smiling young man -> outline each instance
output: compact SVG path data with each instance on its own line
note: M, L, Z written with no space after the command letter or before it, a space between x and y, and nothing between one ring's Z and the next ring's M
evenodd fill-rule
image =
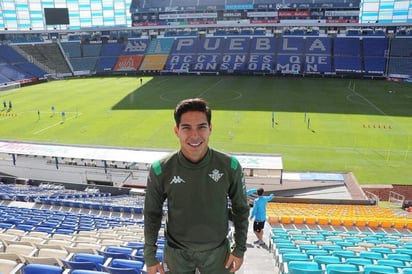
M180 149L164 158L153 163L148 176L144 212L144 226L145 242L144 255L148 273L169 273L173 274L194 273L197 269L203 274L215 274L232 273L238 270L243 262L243 257L246 247L249 209L244 178L241 166L236 158L210 148L208 144L212 130L211 119L211 110L205 100L199 98L182 100L177 106L174 113L175 124L174 131L180 142ZM166 227L165 231L166 243L163 264L159 262L156 256L157 247L156 243L163 216L163 203L167 198L167 206ZM228 228L228 198L230 199L235 230L235 244L231 249L227 238Z

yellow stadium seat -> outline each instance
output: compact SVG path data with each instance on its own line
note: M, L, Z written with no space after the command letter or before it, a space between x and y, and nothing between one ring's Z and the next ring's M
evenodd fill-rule
M279 217L277 216L272 216L270 217L269 218L269 223L274 224L279 223Z
M374 220L368 220L367 225L370 227L378 227L380 223L378 222L380 221Z
M310 216L305 218L305 223L308 224L316 224L317 219L316 217L312 217Z
M355 220L355 226L360 227L365 227L367 225L367 221L364 219L359 219Z
M383 220L380 225L381 227L386 228L391 228L392 226L392 221L390 220Z
M290 224L292 220L290 216L281 216L280 218L280 222L283 224Z
M303 224L304 222L304 216L294 216L293 219L293 223L296 224Z
M318 217L317 223L320 225L328 225L329 223L329 219L328 217L320 216L322 217Z
M353 226L354 224L354 220L352 219L347 218L343 218L342 220L342 224L345 226Z
M333 226L340 226L342 223L341 219L339 217L337 218L335 217L330 220L330 224Z
M404 220L395 220L393 223L393 227L399 229L403 229L405 227L405 223Z

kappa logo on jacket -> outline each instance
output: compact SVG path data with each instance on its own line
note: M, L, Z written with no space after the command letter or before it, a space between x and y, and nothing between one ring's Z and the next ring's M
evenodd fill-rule
M185 183L185 181L179 176L173 176L173 178L170 182L170 184L176 184Z
M208 176L216 182L218 182L220 179L224 174L222 173L220 173L220 171L216 169L215 169L211 172L213 173L208 174L210 175Z

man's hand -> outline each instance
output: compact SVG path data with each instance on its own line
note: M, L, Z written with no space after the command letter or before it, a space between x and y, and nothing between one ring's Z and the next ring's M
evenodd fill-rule
M156 274L158 273L163 274L165 273L163 268L161 264L159 262L158 264L148 267L147 268L147 274Z
M228 270L230 267L230 272L233 273L238 270L241 266L243 262L243 257L240 258L235 256L232 254L230 254L227 261L226 262L225 266Z

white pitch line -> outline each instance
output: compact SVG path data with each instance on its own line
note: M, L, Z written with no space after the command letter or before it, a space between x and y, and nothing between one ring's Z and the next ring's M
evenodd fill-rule
M61 124L62 122L61 120L60 122L53 124L45 128L39 130L35 132L34 131L34 135L36 135L51 128L55 127ZM80 113L79 113L75 116L71 117L67 119L64 120L67 121L74 119L75 118L76 118L82 114Z
M217 86L224 80L222 79L219 80L219 81L215 83L211 86L207 88L198 95L198 97L201 97L208 92L208 91Z

